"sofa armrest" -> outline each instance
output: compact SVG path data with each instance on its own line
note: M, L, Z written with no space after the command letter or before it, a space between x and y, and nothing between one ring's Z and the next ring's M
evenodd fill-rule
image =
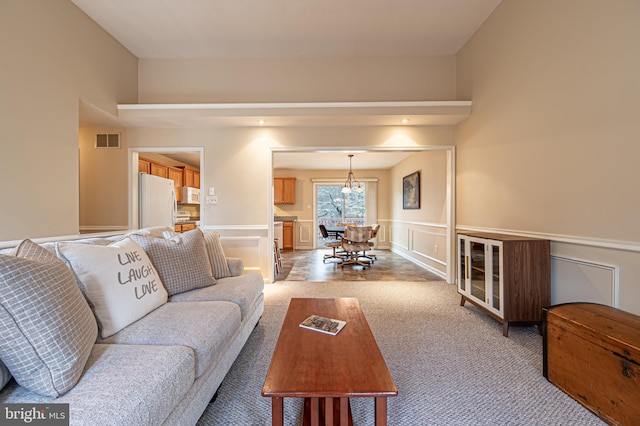
M238 276L242 275L244 268L244 264L242 259L238 258L226 258L231 274L231 276Z

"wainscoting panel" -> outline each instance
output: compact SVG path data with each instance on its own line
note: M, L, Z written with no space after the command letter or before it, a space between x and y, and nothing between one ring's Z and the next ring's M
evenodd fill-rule
M294 245L295 249L313 249L313 239L315 235L313 228L313 221L297 221L295 223L296 229L294 233L296 240Z
M244 262L245 270L250 271L261 271L261 254L262 250L261 237L229 237L221 236L220 240L224 250L226 257L230 257L241 258Z
M390 224L389 235L392 247L397 247L405 250L409 250L409 229L405 226L400 225L396 224Z
M619 271L617 267L551 255L551 300L552 304L575 302L587 302L604 304L610 306L619 307Z
M446 225L429 223L415 222L393 222L389 224L390 232L391 250L396 253L434 273L446 280L447 256L447 248Z
M441 233L415 229L411 229L412 253L423 261L429 261L444 266L446 265L446 261L440 258L446 253L446 236L441 234Z
M259 272L266 280L269 275L270 261L273 256L273 241L268 241L268 227L261 225L225 225L221 226L209 226L202 229L205 231L214 231L220 233L220 240L224 250L226 257L242 258L245 267L245 271Z

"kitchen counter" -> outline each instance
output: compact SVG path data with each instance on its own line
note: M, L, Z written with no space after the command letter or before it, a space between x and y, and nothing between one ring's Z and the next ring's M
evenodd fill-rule
M274 216L274 222L293 222L297 221L297 216Z

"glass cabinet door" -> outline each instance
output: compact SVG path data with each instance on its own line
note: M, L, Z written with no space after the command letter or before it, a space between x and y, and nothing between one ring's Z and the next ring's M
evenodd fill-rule
M485 244L480 242L470 241L470 287L471 295L482 301L486 301L486 281L485 258Z
M496 245L491 245L492 259L492 269L491 273L492 289L492 293L491 306L498 311L502 310L501 309L501 299L500 297L501 293L500 288L501 286L500 281L501 273L500 264L501 266L500 257L500 247Z
M467 240L459 237L459 266L458 275L459 289L464 292L466 291L466 281L468 277L466 257L466 249L465 245Z

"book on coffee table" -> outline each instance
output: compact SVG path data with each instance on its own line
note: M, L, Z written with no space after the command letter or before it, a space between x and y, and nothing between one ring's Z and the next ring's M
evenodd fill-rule
M316 315L312 315L300 323L300 327L332 335L336 335L347 323L344 321L329 318Z

